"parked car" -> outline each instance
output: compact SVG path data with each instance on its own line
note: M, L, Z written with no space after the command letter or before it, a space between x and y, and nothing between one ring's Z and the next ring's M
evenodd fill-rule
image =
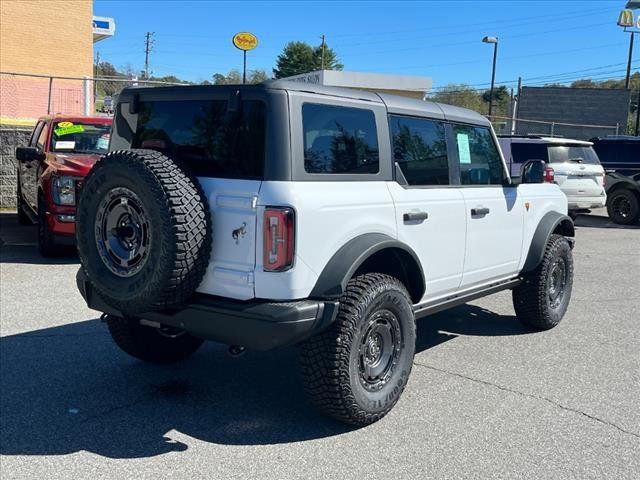
M86 117L57 115L39 118L30 138L29 145L16 148L17 170L17 203L18 219L21 224L38 224L38 243L41 254L47 256L57 253L61 245L74 244L76 203L83 179L99 157L107 152L112 119L103 117Z
M640 219L640 172L634 175L628 176L616 172L614 173L608 173L606 182L607 190L607 209L609 217L616 223L625 225L637 223Z
M604 186L604 179L605 173L591 142L554 137L528 136L500 136L499 140L501 148L512 175L516 176L520 175L520 169L525 162L532 159L540 159L547 163L553 170L553 175L548 179L558 184L567 197L569 211L573 217L580 212L587 212L591 209L604 207L606 203L606 194Z
M607 136L592 138L593 145L602 165L606 171L614 171L620 174L629 176L640 172L640 137L628 136Z
M119 99L109 153L96 164L87 177L77 215L78 252L82 266L77 275L78 288L89 306L102 312L114 341L123 351L143 360L161 363L178 361L195 352L205 338L233 345L230 352L299 344L302 377L311 401L325 413L349 424L364 425L381 419L400 398L412 368L416 340L415 319L504 289L512 289L515 311L521 322L535 329L551 329L561 321L569 303L573 279L573 222L567 215L567 199L556 184L543 183L544 162L535 160L524 165L521 182L512 184L489 120L474 111L389 95L276 80L256 86L197 86L124 89Z

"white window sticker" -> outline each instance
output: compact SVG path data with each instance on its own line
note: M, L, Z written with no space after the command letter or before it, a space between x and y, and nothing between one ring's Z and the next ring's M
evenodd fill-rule
M55 149L58 150L73 150L75 147L75 141L56 141L55 144Z
M459 153L460 164L470 164L471 162L470 147L469 142L469 138L468 134L458 133L457 137L458 155Z

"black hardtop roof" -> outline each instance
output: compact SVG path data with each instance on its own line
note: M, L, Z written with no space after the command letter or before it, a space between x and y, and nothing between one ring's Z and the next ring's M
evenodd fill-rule
M148 93L153 92L154 97L163 94L174 97L187 92L191 95L200 93L205 94L213 90L230 92L235 90L262 91L276 90L295 91L367 101L386 105L388 111L392 113L449 120L466 123L488 126L490 122L487 118L472 110L454 106L383 93L378 93L356 89L317 85L308 83L282 80L271 80L259 84L251 85L185 85L153 87L128 87L122 91L121 98L139 93Z
M640 142L640 137L636 136L626 135L609 135L601 137L594 137L589 141L596 142Z

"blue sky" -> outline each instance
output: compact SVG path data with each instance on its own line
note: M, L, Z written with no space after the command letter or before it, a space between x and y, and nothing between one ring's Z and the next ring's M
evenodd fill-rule
M288 2L138 1L94 0L94 14L115 17L116 35L95 45L102 59L121 67L127 64L140 71L144 63L144 32L155 31L155 43L150 62L152 73L159 76L172 74L188 80L210 79L214 73L242 67L242 54L230 43L233 33L249 30L259 38L259 48L248 53L248 69L259 68L271 72L277 56L288 41L301 40L315 45L320 43L320 35L325 34L328 43L337 53L346 70L430 76L436 87L451 83L464 83L482 87L490 81L492 46L480 42L484 34L500 37L496 81L513 87L518 76L522 76L525 84L533 85L553 81L567 82L579 77L599 79L624 77L630 36L616 25L618 13L624 5L624 0L596 1L511 1L403 2L398 1L324 2L300 1ZM640 70L640 41L636 41L633 70Z

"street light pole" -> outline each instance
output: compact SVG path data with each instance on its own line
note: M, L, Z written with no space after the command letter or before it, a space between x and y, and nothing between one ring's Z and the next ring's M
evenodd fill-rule
M492 115L493 100L493 96L495 81L496 64L497 56L498 38L496 37L486 36L481 40L485 43L493 43L494 45L493 61L492 68L492 74L490 91L489 112L488 114L490 118Z

